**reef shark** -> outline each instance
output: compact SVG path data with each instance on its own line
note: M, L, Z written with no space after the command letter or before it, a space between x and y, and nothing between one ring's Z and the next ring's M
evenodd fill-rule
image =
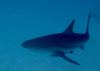
M69 53L73 53L73 49L78 48L84 49L84 45L89 39L89 31L88 33L89 27L89 23L91 16L90 11L89 14L87 24L86 32L84 34L76 33L73 32L73 26L75 22L75 19L73 19L69 26L64 30L64 32L53 34L47 35L32 39L24 41L21 45L26 48L39 50L43 51L41 50L45 51L49 51L51 54L51 56L58 57L60 57L69 62L77 65L81 65L79 63L69 58L66 54Z

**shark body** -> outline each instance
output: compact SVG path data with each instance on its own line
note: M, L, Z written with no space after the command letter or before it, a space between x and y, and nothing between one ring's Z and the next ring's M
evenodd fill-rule
M69 49L70 50L69 53L73 53L73 49L78 48L78 47L82 49L84 49L84 45L89 39L89 35L88 28L89 30L88 26L89 27L90 16L91 18L90 12L88 18L88 19L86 32L84 34L76 33L73 32L73 26L75 22L75 19L73 19L71 23L64 32L53 34L48 35L32 39L24 41L22 44L22 46L26 48L39 50L43 51L41 50L46 51L48 51L52 53L52 55L50 56L60 57L67 61L69 61L69 62L77 65L81 65L79 63L71 59L67 56L66 57L66 52L67 54Z

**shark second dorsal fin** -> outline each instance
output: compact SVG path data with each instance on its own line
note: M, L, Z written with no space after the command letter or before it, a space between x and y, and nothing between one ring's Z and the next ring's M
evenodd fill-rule
M73 33L73 26L75 22L75 19L73 19L71 23L67 28L68 29L64 29L66 30L62 33L66 34L70 34Z

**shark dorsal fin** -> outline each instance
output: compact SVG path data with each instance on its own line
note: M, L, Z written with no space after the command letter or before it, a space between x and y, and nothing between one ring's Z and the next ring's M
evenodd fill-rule
M71 24L66 28L68 29L64 29L66 30L62 33L69 34L73 33L73 26L75 22L75 20L74 18L71 22Z

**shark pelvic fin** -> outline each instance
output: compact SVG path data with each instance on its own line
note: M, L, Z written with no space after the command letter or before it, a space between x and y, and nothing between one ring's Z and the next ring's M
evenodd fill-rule
M62 32L66 34L69 33L67 34L73 33L73 26L75 22L75 20L74 18L71 22L71 23L67 28L67 29L64 30L66 31Z
M56 57L60 57L65 60L71 63L78 65L81 65L79 63L73 60L66 56L64 52L62 51L55 51L55 52L52 56Z

